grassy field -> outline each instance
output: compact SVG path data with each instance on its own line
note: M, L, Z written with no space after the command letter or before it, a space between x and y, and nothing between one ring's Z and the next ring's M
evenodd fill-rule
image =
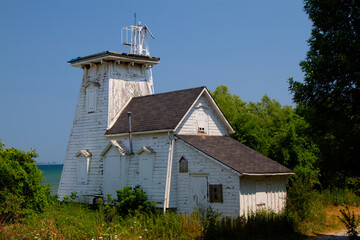
M20 221L11 224L3 222L0 227L0 238L3 239L205 239L237 239L241 238L250 239L298 239L298 235L289 229L284 215L279 215L264 213L253 215L247 219L238 217L237 219L225 218L221 220L217 214L211 211L205 212L203 215L196 212L188 216L178 215L174 213L143 214L136 214L124 218L120 217L113 217L111 221L106 220L107 217L103 209L94 209L84 204L72 203L65 204L58 202L48 208L44 213L38 214L33 213L25 217Z
M215 212L210 210L194 213L190 215L180 215L170 212L165 214L161 213L141 214L136 212L125 217L121 217L113 206L105 205L92 206L80 203L53 201L43 213L34 213L28 214L14 222L10 223L0 218L0 239L281 239L306 239L310 236L323 235L330 233L346 230L344 225L338 218L340 211L346 204L350 210L360 217L360 200L349 193L341 192L332 194L328 193L315 193L317 201L312 203L317 209L316 213L325 214L320 218L314 218L310 215L302 221L295 222L290 213L275 214L270 212L260 212L251 215L247 218L242 217L234 218L223 218ZM328 195L332 196L330 201Z
M18 222L10 224L3 222L0 226L0 239L304 239L308 236L314 236L318 234L324 234L344 230L344 226L337 218L340 214L339 210L343 208L339 206L330 206L326 207L326 221L322 230L320 231L308 233L303 235L294 231L288 221L285 215L279 215L263 213L251 216L247 219L243 218L238 218L234 219L226 218L220 219L216 214L212 212L202 215L198 213L194 213L189 216L178 215L173 213L148 215L144 214L137 214L123 218L117 217L110 221L106 220L106 216L101 209L94 209L83 204L71 203L66 204L58 202L49 207L46 212L39 214L30 214ZM349 209L360 216L360 208L352 205Z

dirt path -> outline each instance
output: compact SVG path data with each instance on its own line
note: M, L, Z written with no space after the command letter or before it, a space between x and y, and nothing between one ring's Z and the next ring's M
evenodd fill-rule
M349 239L347 235L345 230L343 231L336 232L325 234L327 235L320 235L314 238L308 239L311 240L345 240Z

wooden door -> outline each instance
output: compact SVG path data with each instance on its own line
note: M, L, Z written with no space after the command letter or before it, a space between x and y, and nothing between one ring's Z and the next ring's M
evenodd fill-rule
M267 206L267 196L266 185L265 181L257 181L256 184L256 210L261 210L266 208Z
M208 206L208 190L207 192L208 187L208 183L207 176L202 176L192 175L194 176L190 176L190 192L189 201L191 209L191 211L197 209L206 209Z
M104 160L104 170L103 174L104 178L104 197L108 196L107 195L107 194L111 194L113 198L117 198L116 190L120 189L122 188L121 177L121 169L120 160L121 160L119 152L113 147L112 147L107 154Z

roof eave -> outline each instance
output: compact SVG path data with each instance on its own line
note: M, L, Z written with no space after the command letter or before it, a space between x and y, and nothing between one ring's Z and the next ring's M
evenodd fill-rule
M174 129L174 132L176 132L179 128L191 110L194 106L195 104L202 95L206 88L204 86L204 88L199 94L195 100L196 101L193 101L192 105L189 107L187 111L182 118L178 123Z
M159 130L146 131L138 132L132 132L132 135L145 135L150 134L165 133L169 132L171 133L175 130L171 129L163 129ZM119 137L128 136L129 133L127 132L123 133L113 134L104 134L105 137L110 138L114 138Z
M243 173L243 176L280 176L291 175L295 175L295 173L294 172L276 173L268 173L264 172L266 173Z
M93 63L112 60L116 61L131 62L142 64L155 65L159 63L160 58L154 57L143 56L131 54L115 52L111 51L107 51L103 52L83 57L79 57L68 61L73 67L82 67L83 65L87 65Z
M232 134L235 133L235 130L234 130L229 122L217 104L213 98L208 90L206 88L206 91L207 95L210 100L210 101L213 106L217 111L220 116L221 119L226 126L228 131L228 133Z
M228 121L224 115L221 110L216 103L209 92L205 86L204 88L193 103L189 108L185 115L183 117L179 122L175 128L174 131L175 132L178 130L181 125L195 105L196 103L204 93L205 92L207 96L207 97L210 101L210 102L215 109L219 116L221 121L224 123L229 134L235 133L235 132L231 125Z

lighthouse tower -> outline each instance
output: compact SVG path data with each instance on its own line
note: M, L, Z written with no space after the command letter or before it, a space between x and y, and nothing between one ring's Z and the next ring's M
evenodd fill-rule
M103 196L103 160L102 153L109 143L109 139L104 137L105 131L113 125L117 117L128 101L133 97L154 94L151 68L158 63L160 59L155 57L151 57L149 51L146 38L148 33L153 37L147 26L140 24L123 28L122 41L124 45L130 46L131 50L130 53L123 53L107 51L83 57L79 57L68 61L73 67L77 67L83 69L83 75L81 83L71 132L68 143L65 160L58 191L60 199L74 191L75 191L80 198L79 200L91 203L95 197Z

